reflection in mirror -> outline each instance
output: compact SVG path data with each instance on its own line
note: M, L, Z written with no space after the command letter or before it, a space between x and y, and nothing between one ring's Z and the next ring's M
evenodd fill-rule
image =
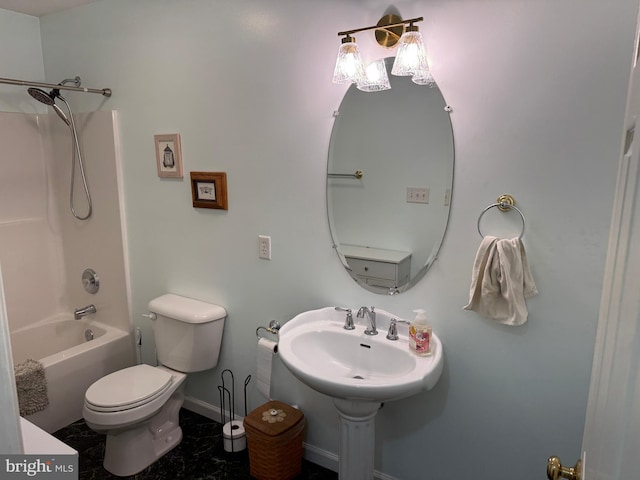
M453 183L454 155L453 134L447 106L439 88L414 84L410 78L389 75L392 89L378 92L364 92L351 85L345 95L335 119L329 150L327 177L327 202L329 223L334 245L341 261L353 278L366 289L375 293L392 294L404 291L417 283L435 260L444 237L448 221ZM389 72L394 58L386 58L385 63ZM353 174L361 169L362 177Z

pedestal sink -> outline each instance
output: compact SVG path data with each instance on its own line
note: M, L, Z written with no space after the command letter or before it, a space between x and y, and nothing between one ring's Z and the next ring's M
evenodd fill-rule
M346 312L328 307L301 313L288 322L280 329L278 346L281 359L294 376L313 389L331 397L340 415L340 445L339 478L345 480L373 479L375 416L383 402L401 399L432 388L440 377L443 365L442 345L436 334L432 336L432 355L425 357L416 356L408 347L408 326L398 323L398 340L390 340L385 337L391 320L398 317L382 310L376 310L377 335L368 335L364 333L369 321L365 318L351 330L344 329Z

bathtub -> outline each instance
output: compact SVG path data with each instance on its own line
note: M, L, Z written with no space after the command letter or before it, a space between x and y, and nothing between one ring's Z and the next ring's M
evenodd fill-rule
M82 410L85 391L94 382L107 374L134 364L134 348L132 335L128 332L114 328L102 323L85 319L77 320L64 316L37 323L10 333L14 366L30 358L39 361L44 365L48 391L49 405L46 409L26 417L31 422L50 433L68 425L82 418ZM93 332L93 339L87 341L84 336L88 328Z

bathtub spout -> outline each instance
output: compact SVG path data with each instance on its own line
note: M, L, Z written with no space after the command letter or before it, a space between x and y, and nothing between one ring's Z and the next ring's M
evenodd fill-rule
M74 316L76 320L78 320L87 315L96 313L97 309L96 309L95 305L91 304L82 308L79 308L74 311Z

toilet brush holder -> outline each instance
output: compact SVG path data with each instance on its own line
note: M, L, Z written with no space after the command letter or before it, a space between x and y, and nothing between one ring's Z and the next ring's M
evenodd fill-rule
M242 451L246 448L246 433L242 421L234 420L224 424L223 429L223 438L224 450L227 452L234 453Z

